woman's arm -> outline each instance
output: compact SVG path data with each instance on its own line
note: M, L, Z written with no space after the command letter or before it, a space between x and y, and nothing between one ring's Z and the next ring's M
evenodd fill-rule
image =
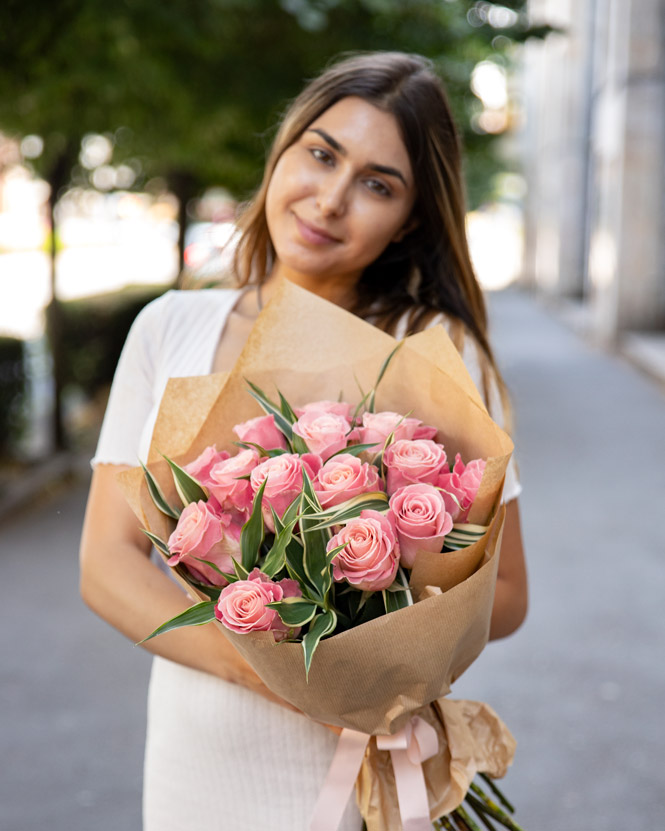
M150 560L150 545L126 501L116 480L116 475L127 466L105 464L97 466L93 474L86 512L80 550L80 587L83 600L91 609L135 643L143 639L161 624L191 605L183 591ZM173 661L246 687L283 706L293 709L288 703L272 693L214 624L182 628L152 639L143 645L147 650Z
M506 516L501 547L495 595L490 627L490 639L498 639L510 635L521 625L527 613L528 597L526 568L523 547L518 502L516 498L506 503Z

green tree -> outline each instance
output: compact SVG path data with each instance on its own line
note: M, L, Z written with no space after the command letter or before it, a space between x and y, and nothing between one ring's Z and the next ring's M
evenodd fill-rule
M445 80L457 118L462 127L467 153L467 181L472 201L477 202L488 189L496 164L490 148L496 138L472 129L472 118L479 105L468 84L475 63L489 57L505 63L514 42L536 33L527 27L523 0L505 0L501 3L458 0L167 0L5 0L0 6L0 45L3 67L0 77L0 130L10 135L38 134L44 141L44 151L34 167L51 184L50 209L53 226L55 204L76 173L82 138L89 133L106 133L115 140L114 161L140 158L144 177L162 176L179 199L181 252L187 201L207 184L222 184L242 198L258 183L264 158L266 125L274 123L285 102L334 55L347 50L393 49L418 52L432 58ZM48 315L58 396L61 384L58 302L55 295ZM65 444L59 405L55 426L56 445ZM55 233L51 234L52 252L55 257Z

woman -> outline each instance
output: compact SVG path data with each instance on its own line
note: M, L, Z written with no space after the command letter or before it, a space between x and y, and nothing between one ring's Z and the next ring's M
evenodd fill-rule
M425 59L396 53L360 55L332 66L304 90L286 114L268 160L263 183L242 218L235 265L240 289L202 292L170 292L148 306L134 324L117 371L98 448L81 546L81 592L90 607L135 642L189 605L181 590L149 559L149 547L115 482L116 472L145 457L159 400L167 378L229 369L240 352L256 315L279 281L287 279L367 319L398 337L444 321L497 419L502 419L502 383L487 340L485 308L467 250L458 140L444 92ZM180 629L145 644L156 655L151 682L145 776L144 821L146 830L227 829L305 829L337 741L333 731L307 719L272 694L213 626ZM526 584L517 502L519 486L511 468L504 493L507 515L490 637L503 637L518 628L526 612ZM349 805L342 828L356 831L362 826L356 807Z

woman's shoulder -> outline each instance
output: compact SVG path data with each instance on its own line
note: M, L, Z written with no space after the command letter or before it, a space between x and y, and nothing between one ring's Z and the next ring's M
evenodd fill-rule
M163 330L173 324L186 323L195 323L212 317L216 318L226 310L230 311L240 294L240 289L224 288L218 289L184 290L173 289L168 291L146 304L137 317L136 322L141 328L156 328Z

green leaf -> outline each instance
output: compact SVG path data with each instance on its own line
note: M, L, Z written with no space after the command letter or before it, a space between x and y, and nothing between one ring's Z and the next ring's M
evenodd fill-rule
M363 452L372 448L376 445L376 441L374 443L351 445L336 452L329 458L333 458L338 455L343 454L350 454L355 456L359 456Z
M376 381L373 388L370 392L369 396L368 409L372 414L375 410L375 401L376 391L393 357L402 346L404 341L400 341L387 357L381 367Z
M185 506L191 503L195 503L199 501L207 501L208 497L207 491L188 473L181 467L166 456L164 457L171 469L176 490L182 502Z
M216 604L215 601L204 601L191 607L167 621L156 629L149 635L137 643L141 644L158 635L183 627L201 625L211 622L215 619L214 610Z
M361 399L354 411L352 418L352 424L355 425L357 419L365 405L369 397L371 391L366 393L363 392L362 385L357 377L354 372L354 378L358 387L361 397Z
M273 544L268 553L261 568L262 572L271 577L278 573L285 565L286 559L286 548L291 541L293 534L293 530L297 521L297 516L286 525L282 527L275 537Z
M243 568L249 573L258 563L260 548L264 538L264 524L262 510L262 499L267 481L266 478L254 497L251 515L242 527L240 539L241 556Z
M286 547L285 552L285 564L290 577L298 581L301 586L310 594L315 598L322 601L323 598L315 587L311 583L304 569L304 548L302 543L293 537Z
M141 530L150 540L156 549L157 549L166 556L170 558L171 554L166 543L154 534L147 530L142 528Z
M238 580L244 580L248 578L249 572L239 563L233 557L232 560L234 566L234 570Z
M197 557L193 555L189 555L194 559L201 563L206 565L218 574L226 579L229 583L236 582L239 578L235 575L233 575L223 571L213 562L209 560L202 558Z
M302 626L312 620L318 608L317 604L301 598L290 597L280 602L273 602L266 605L276 610L281 619L286 625L291 627Z
M349 543L344 543L326 552L326 556L327 564L330 566L332 562L339 552L346 547Z
M288 402L279 390L278 391L281 411L284 417L289 420L291 424L295 423L298 419L298 417Z
M288 506L281 518L277 514L272 506L270 507L276 533L278 533L287 525L294 520L297 520L300 508L301 495L300 492Z
M401 567L399 567L394 582L388 590L383 590L382 594L386 612L389 613L413 605L413 600L406 575Z
M301 454L306 454L311 452L304 439L293 431L291 444L295 453Z
M337 618L336 613L332 610L328 610L314 617L308 631L303 638L302 644L304 653L306 676L308 678L312 660L315 651L321 639L334 631L337 623Z
M447 550L459 550L470 546L482 538L487 530L488 527L462 523L454 525L452 530L447 534L444 540L444 545Z
M247 379L244 379L250 388L250 393L260 405L265 412L274 416L277 428L282 432L290 446L293 446L293 433L291 423L282 413L275 403L271 401L259 387Z
M261 457L266 457L271 458L289 452L282 448L275 448L267 450L260 445L256 443L245 441L237 441L233 444L244 449L255 449ZM241 479L245 477L237 477Z
M205 584L190 577L189 580L193 586L213 600L218 601L222 588ZM237 578L233 575L233 579L234 583Z
M304 546L303 563L304 569L310 582L316 589L318 595L325 599L332 583L332 578L327 559L327 546L330 537L326 530L311 527L315 524L307 517L311 513L308 506L320 512L321 508L315 493L312 482L304 468L303 469L303 504L300 520L300 528ZM304 505L306 500L309 505Z
M359 517L362 510L373 510L385 512L389 503L387 495L382 491L360 494L345 502L313 515L312 519L317 521L310 530L319 530L346 523L350 520Z
M156 480L146 466L141 462L141 466L143 470L150 496L156 507L164 514L177 520L180 516L181 511L174 508L168 503Z

